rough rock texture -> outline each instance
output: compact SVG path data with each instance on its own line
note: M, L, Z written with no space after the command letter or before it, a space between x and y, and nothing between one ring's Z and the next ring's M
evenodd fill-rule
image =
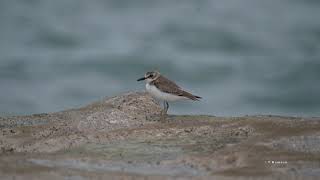
M230 118L206 116L169 116L169 122L163 123L157 121L161 108L151 97L144 93L128 93L123 95L103 100L78 109L73 109L55 113L0 118L0 179L108 179L244 179L320 179L320 118L301 118L270 116L251 116Z
M56 152L56 151L78 146L85 143L98 141L94 137L97 132L106 132L117 129L142 126L151 122L146 120L148 117L156 115L160 113L161 109L150 96L148 96L143 93L128 93L121 96L115 97L96 102L82 108L55 113L13 117L3 118L0 119L0 127L2 127L2 134L0 134L0 147L2 152Z

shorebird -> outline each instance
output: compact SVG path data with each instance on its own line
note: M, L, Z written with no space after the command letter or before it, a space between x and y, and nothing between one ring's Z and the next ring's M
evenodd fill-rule
M194 95L184 90L175 83L172 81L163 76L158 72L156 71L151 71L153 72L149 72L145 73L144 77L141 78L136 81L140 81L145 80L146 82L146 88L147 92L153 96L155 98L159 100L163 100L163 106L164 106L163 110L161 114L161 120L165 120L169 107L169 103L167 102L174 101L183 100L187 100L200 101L198 100L202 98L199 96Z

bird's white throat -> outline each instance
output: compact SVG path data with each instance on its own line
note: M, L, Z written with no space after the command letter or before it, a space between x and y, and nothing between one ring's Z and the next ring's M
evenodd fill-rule
M149 93L154 97L159 100L169 101L186 100L187 100L187 98L183 96L179 96L172 94L163 92L156 87L157 86L151 85L148 83L146 83L146 89L148 93Z

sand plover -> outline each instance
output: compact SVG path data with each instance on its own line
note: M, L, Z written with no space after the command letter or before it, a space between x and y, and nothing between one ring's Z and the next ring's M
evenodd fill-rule
M175 83L172 81L163 76L158 72L156 71L152 71L154 72L148 72L141 78L136 81L139 81L146 80L146 89L148 93L149 93L155 98L159 100L164 100L163 104L164 108L162 114L161 119L164 120L167 114L168 108L169 110L169 105L168 101L189 100L200 101L198 100L202 98L185 91Z

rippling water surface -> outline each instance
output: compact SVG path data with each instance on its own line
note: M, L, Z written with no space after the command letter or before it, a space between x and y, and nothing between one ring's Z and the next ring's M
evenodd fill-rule
M273 0L265 1L245 0L241 1L233 0L220 1L216 0L193 0L181 1L163 0L159 1L153 0L122 1L114 0L73 0L67 1L61 0L0 1L0 115L11 115L58 111L73 107L78 107L106 96L114 96L124 92L144 89L144 84L135 81L148 70L157 69L183 87L196 94L204 97L203 101L195 103L185 102L173 103L169 112L175 114L206 114L231 116L250 114L270 114L304 116L320 116L320 20L320 3L315 0L302 1L292 0Z

